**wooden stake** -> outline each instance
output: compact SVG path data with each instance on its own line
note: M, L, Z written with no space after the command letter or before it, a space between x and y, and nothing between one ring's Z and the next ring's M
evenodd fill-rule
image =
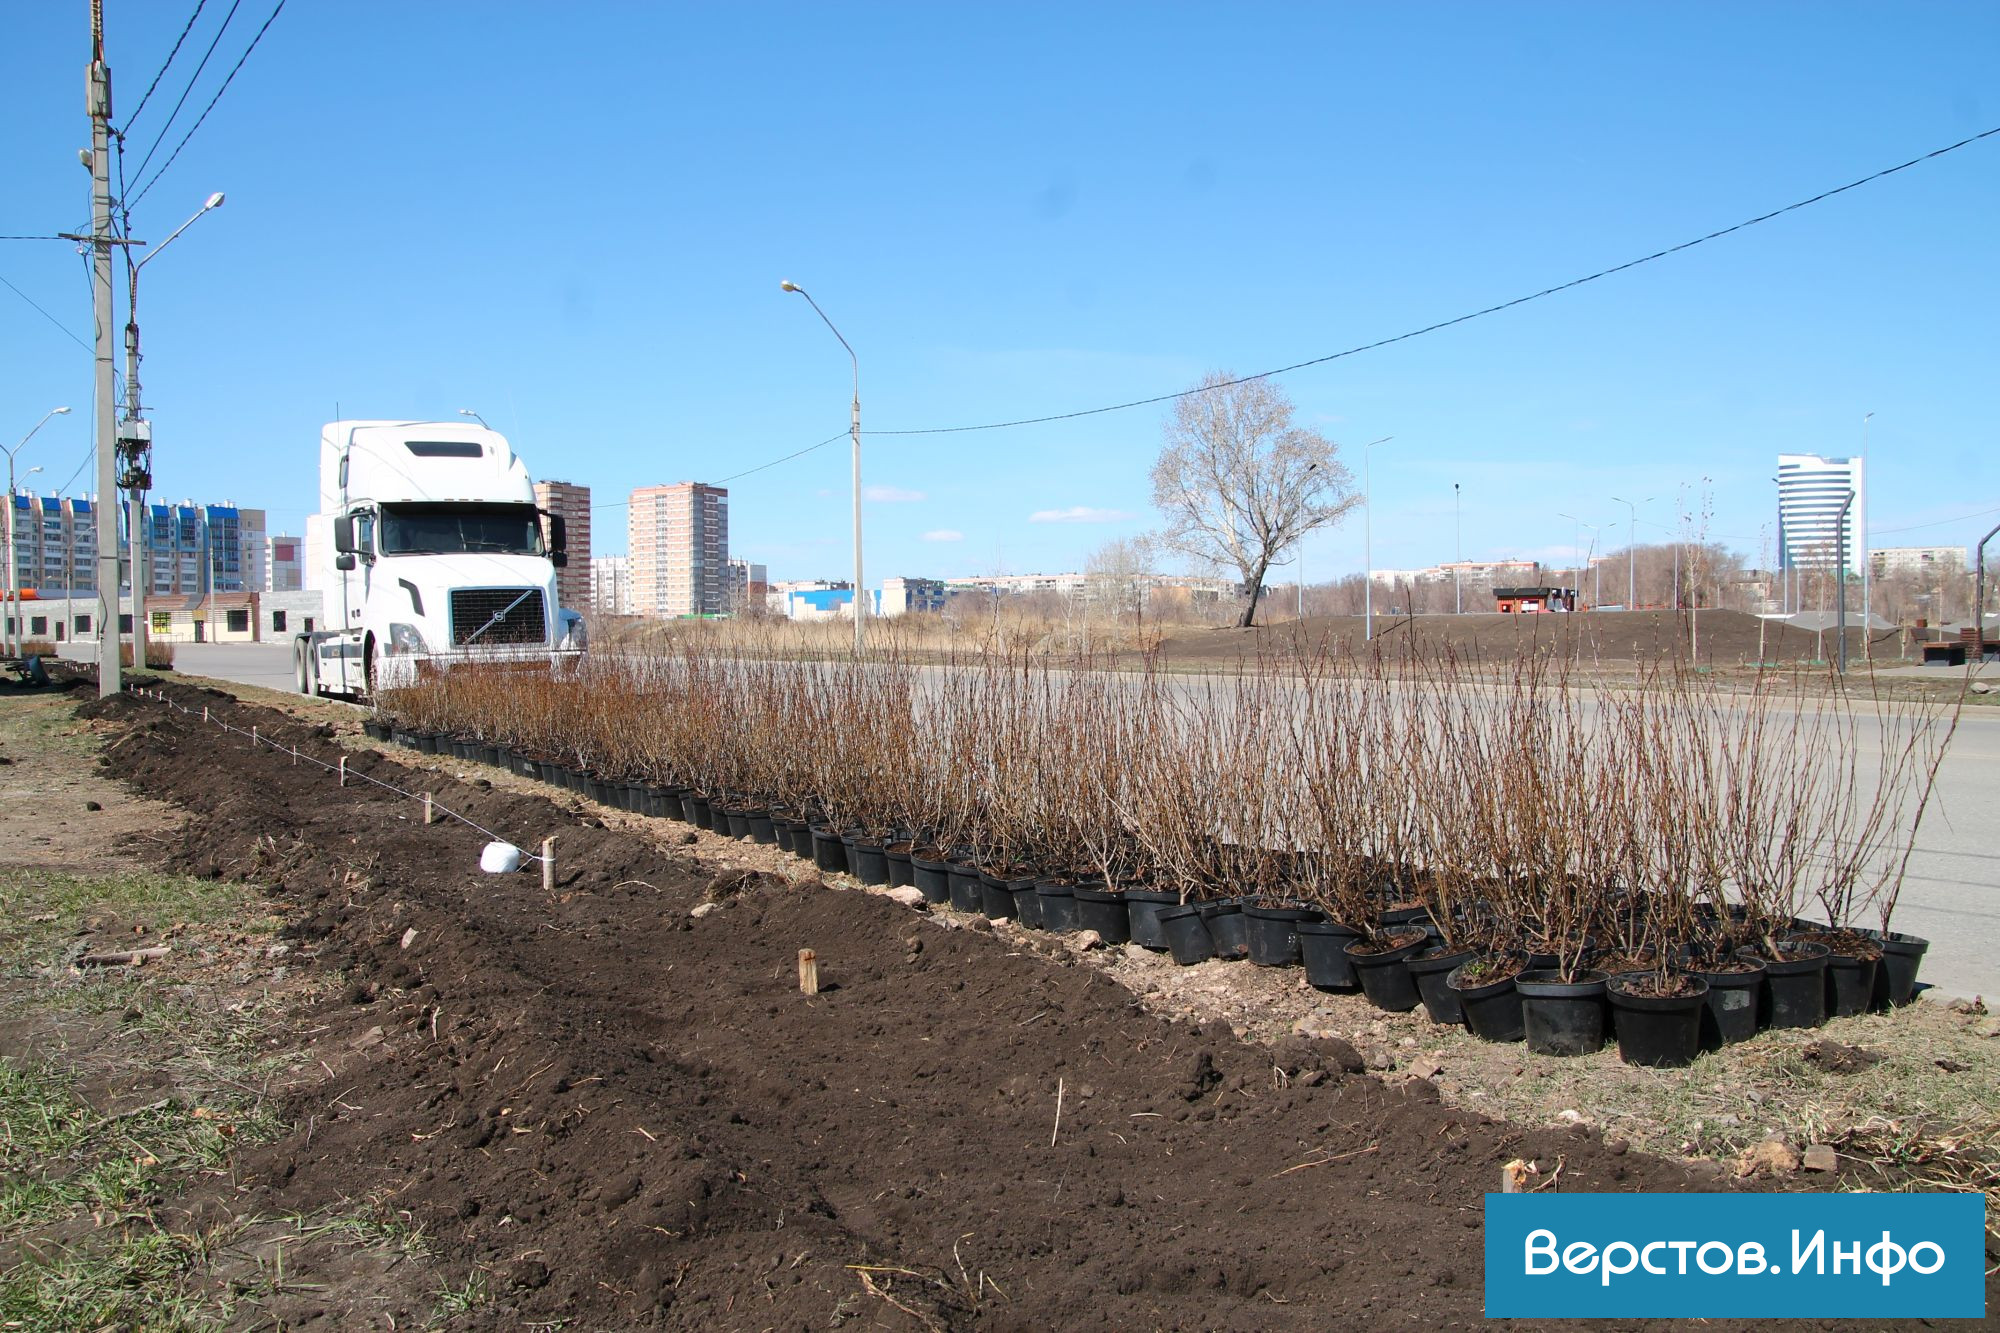
M423 825L430 826L433 822L433 795L429 792L424 792L422 800L423 809L422 818Z
M555 869L554 850L555 836L549 836L542 841L542 879L545 893L553 896L555 889Z
M798 969L799 985L802 993L808 996L816 996L819 990L816 955L813 949L803 948L798 951Z
M346 756L341 756L338 762L338 766L339 786L344 788L346 784L347 772L346 774L347 761Z
M291 749L293 766L297 766L299 762L299 754L295 744Z
M1064 1081L1059 1077L1058 1090L1056 1101L1054 1125L1052 1129L1051 1142L1051 1148L1056 1146L1059 1134L1064 1095Z
M254 723L251 732L251 736L254 750L259 744L258 732L258 728Z
M202 718L205 724L210 721L208 706L204 705L202 714Z

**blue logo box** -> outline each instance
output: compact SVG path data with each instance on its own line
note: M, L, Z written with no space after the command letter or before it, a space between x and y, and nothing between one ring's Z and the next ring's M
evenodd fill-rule
M1485 1311L1488 1317L1817 1317L1984 1318L1985 1200L1981 1194L1648 1194L1488 1194L1485 1221Z

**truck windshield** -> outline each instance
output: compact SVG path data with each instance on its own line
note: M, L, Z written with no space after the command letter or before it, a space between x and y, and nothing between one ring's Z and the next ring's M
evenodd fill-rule
M496 553L540 556L543 550L537 510L526 504L400 504L382 506L378 531L379 549L385 555L414 554Z

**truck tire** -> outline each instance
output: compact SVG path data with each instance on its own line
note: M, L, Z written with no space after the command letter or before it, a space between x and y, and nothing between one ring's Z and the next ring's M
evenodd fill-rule
M318 692L317 671L317 659L311 644L305 640L295 643L295 679L299 693L310 696L316 696Z

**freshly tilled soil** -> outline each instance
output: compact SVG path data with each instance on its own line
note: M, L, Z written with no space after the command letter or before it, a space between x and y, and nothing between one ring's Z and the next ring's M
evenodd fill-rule
M1590 1131L1524 1131L1443 1106L1421 1079L1394 1086L1344 1071L1342 1053L1302 1039L1267 1048L1149 1014L1103 973L983 931L954 929L879 896L767 875L719 874L533 798L407 768L380 754L350 757L351 769L418 791L530 850L555 833L559 874L552 898L536 873L482 875L484 834L449 819L425 828L417 803L203 724L199 711L330 763L344 752L329 731L213 692L174 688L187 714L130 695L84 706L83 713L130 724L106 761L139 790L191 812L164 856L169 869L266 883L296 935L349 982L314 1024L328 1077L288 1095L293 1134L242 1155L229 1211L303 1212L371 1200L420 1226L445 1258L485 1274L475 1328L560 1320L580 1328L992 1328L1025 1329L1463 1327L1481 1320L1483 1198L1510 1159L1530 1158L1561 1191L1710 1189L1674 1163L1608 1150ZM798 949L817 951L821 993L800 994Z

